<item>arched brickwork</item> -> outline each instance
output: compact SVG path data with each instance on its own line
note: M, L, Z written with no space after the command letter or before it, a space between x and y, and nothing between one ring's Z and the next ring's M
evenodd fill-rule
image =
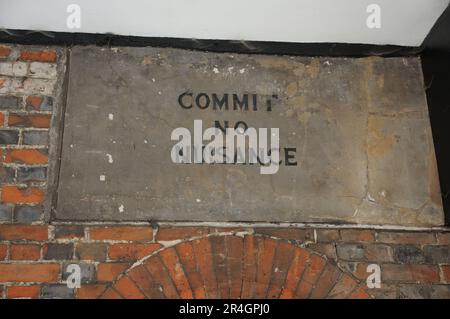
M370 298L360 282L317 253L283 240L249 234L241 236L230 234L222 235L218 234L179 243L173 246L161 249L130 267L104 291L100 298L300 298Z

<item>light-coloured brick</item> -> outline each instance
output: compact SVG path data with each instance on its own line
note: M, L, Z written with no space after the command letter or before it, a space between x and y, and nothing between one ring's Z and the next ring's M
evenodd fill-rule
M39 62L31 62L30 65L30 72L29 76L35 78L51 79L56 78L57 73L56 68L56 64Z
M27 75L28 67L27 63L25 62L0 62L0 75L8 76L23 77Z
M23 83L23 92L27 94L42 94L51 95L53 92L55 84L54 80L45 79L27 78Z

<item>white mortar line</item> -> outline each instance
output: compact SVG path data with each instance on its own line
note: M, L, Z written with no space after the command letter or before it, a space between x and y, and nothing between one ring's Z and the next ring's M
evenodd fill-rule
M404 226L396 225L382 225L360 224L339 224L317 223L299 223L279 222L275 223L267 222L184 222L173 222L163 221L159 222L155 221L151 222L140 222L116 221L103 222L69 221L52 221L50 225L71 225L108 226L151 226L156 223L160 226L189 227L203 227L234 228L238 227L249 228L260 228L264 227L271 228L306 228L329 229L364 229L387 230L418 231L450 231L450 227L439 226L433 227Z

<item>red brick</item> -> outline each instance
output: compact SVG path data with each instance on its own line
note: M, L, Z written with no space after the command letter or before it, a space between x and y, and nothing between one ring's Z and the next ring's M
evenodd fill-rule
M20 55L19 59L23 61L31 61L50 62L56 62L57 58L57 54L56 51L52 50L45 50L41 51L22 51Z
M144 295L132 280L126 276L124 276L115 284L115 288L124 298L131 299L142 299L146 297Z
M104 261L106 260L107 250L107 244L97 243L79 243L76 247L76 255L78 259L85 260L100 261Z
M273 260L275 253L276 245L276 241L267 238L258 242L259 259L258 262L256 281L257 285L255 291L255 298L265 298L269 283L272 267Z
M5 158L5 162L8 163L32 164L48 164L48 155L44 153L44 151L40 149L13 149L7 151Z
M40 292L40 286L34 285L30 286L11 286L7 287L6 294L7 292L7 298L11 299L16 298L32 298L34 299L39 298Z
M283 289L280 296L281 299L290 299L294 297L298 283L301 279L304 271L307 264L306 262L310 255L307 251L301 248L296 248L294 253L294 257L288 271Z
M256 278L256 264L258 256L257 255L258 251L257 250L258 244L257 240L262 240L262 238L257 238L248 235L244 237L243 263L243 267L242 280L243 278L241 298L246 299L253 298L254 289Z
M160 252L160 257L163 263L166 267L178 291L181 298L186 299L192 299L193 295L187 278L179 259L175 249L173 248L168 248Z
M161 247L161 245L156 243L143 244L138 243L134 243L130 244L126 243L127 244L114 244L110 245L109 252L109 257L114 260L135 260L140 259L152 253Z
M44 201L45 194L43 190L39 188L33 187L24 188L20 188L16 186L3 186L2 191L1 198L3 203L20 204L38 204Z
M435 237L433 233L417 232L391 232L385 231L378 233L377 241L382 243L401 244L419 244L421 245L435 243Z
M202 299L206 298L206 293L203 281L202 276L198 268L195 254L194 249L191 242L184 242L179 244L175 247L179 256L184 269L188 276L193 293L195 299Z
M255 228L255 233L262 234L268 236L284 239L300 241L314 241L314 229L285 228Z
M409 282L432 283L439 283L440 279L438 266L430 265L404 265L390 264L386 264L381 266L382 275L382 281L396 281Z
M340 240L339 230L335 229L318 229L316 230L317 238L317 242L320 243L336 242Z
M151 227L144 227L122 226L105 226L103 227L92 227L90 230L90 240L115 240L138 241L152 241L153 232Z
M445 245L450 245L450 232L445 232L447 233L437 233L437 238L438 244Z
M441 267L443 275L443 278L445 282L450 284L450 265L442 265L439 267Z
M0 244L0 261L5 260L7 255L7 245L5 244Z
M0 240L33 240L40 241L48 239L48 226L44 225L18 225L4 224L0 226Z
M203 236L209 233L209 228L205 227L162 227L157 230L156 241L168 241L180 239L187 239L189 238Z
M177 290L174 285L173 282L164 266L159 256L155 256L148 259L144 266L151 276L155 282L157 284L161 287L162 291L166 298L173 299L178 299L179 297ZM204 285L207 285L206 281Z
M359 287L355 289L349 297L351 299L367 299L371 298L371 297L364 288L360 287Z
M58 280L60 269L60 264L0 264L0 282L44 282L48 283L53 282L57 282Z
M124 271L129 267L129 263L99 263L97 269L97 280L100 281L113 281L118 275Z
M0 58L6 58L10 55L11 51L11 47L3 45L0 45Z
M212 257L212 261L214 265L214 270L216 273L216 277L217 281L219 298L222 299L229 299L229 282L228 271L226 263L227 253L223 236L214 236L209 238L211 245Z
M128 272L128 276L138 287L147 298L154 299L160 299L164 298L164 294L162 292L158 283L154 280L145 267L145 266L141 265L132 269Z
M36 111L40 110L40 107L44 99L40 96L28 96L26 99L26 105L29 106L33 107Z
M284 282L295 252L295 246L285 242L280 241L277 245L276 252L274 258L270 282L265 298L277 299L281 296L282 289Z
M325 268L313 289L310 297L314 299L321 299L325 298L336 283L341 275L341 271L335 266L329 263L325 267Z
M13 260L39 260L40 258L40 254L41 248L39 245L29 244L12 244L10 248L10 259Z
M4 127L5 121L5 114L4 112L0 112L0 127Z
M11 127L21 127L44 128L49 128L50 126L50 122L51 118L50 115L27 115L11 114L10 112L8 119L8 126Z
M123 297L117 292L112 288L109 288L101 295L100 299L123 299Z
M341 240L344 242L371 242L375 241L375 232L370 230L347 229L342 229L341 231L340 229Z
M83 284L77 291L77 297L80 299L95 299L99 297L105 290L106 289L106 285L102 284Z
M238 236L226 236L225 239L226 248L228 253L227 256L227 264L229 279L230 298L235 299L239 299L242 289L242 269L243 253L244 245L242 237ZM286 273L286 270L283 271Z
M211 243L209 238L204 238L197 240L193 241L193 245L198 267L203 279L207 298L218 298L218 289L216 275L214 268L213 262L211 257L212 255Z
M391 247L386 245L380 244L373 244L371 245L366 245L365 248L365 256L366 260L375 262L380 263L384 263L393 262L394 260L393 255L393 251Z
M346 274L343 274L340 279L330 292L327 297L329 298L336 299L342 299L347 297L351 294L358 284L353 278Z
M307 298L311 292L323 269L326 263L325 259L315 254L311 254L308 259L309 261L307 266L304 272L302 279L299 283L295 296L297 298Z

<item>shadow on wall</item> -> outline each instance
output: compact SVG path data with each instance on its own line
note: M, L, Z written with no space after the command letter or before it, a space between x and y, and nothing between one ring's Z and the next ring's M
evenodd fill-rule
M422 55L422 65L426 89L427 98L435 147L439 173L443 203L446 217L446 226L450 225L450 123L450 92L449 88L450 78L450 32L450 7L448 7L436 24L424 42Z

